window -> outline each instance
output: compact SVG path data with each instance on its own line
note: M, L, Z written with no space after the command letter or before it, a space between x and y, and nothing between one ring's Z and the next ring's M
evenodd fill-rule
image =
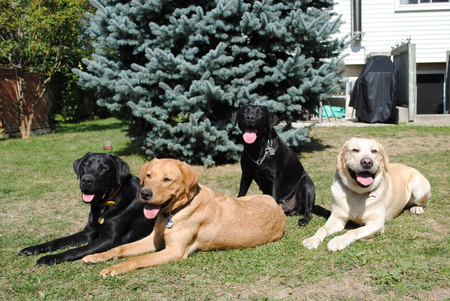
M446 3L450 2L450 0L400 0L400 5L418 4L431 3L439 3L446 2Z
M417 11L438 10L450 10L450 0L396 0L395 3L395 10L398 11Z

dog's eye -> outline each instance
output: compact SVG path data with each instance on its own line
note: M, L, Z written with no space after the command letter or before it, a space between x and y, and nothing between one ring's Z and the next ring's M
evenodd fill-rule
M352 148L352 152L357 153L359 153L359 149L354 148L353 150Z
M375 149L373 150L372 151L373 154L377 154L378 152L379 151Z
M163 181L165 182L169 182L172 180L168 178L164 178Z
M146 178L150 179L151 178L151 174L147 174L146 177Z

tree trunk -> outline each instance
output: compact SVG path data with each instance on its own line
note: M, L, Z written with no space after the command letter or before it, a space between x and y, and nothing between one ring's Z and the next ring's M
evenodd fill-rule
M16 107L18 115L19 121L19 126L21 138L29 138L29 134L27 137L26 130L26 121L27 117L25 114L25 93L26 89L25 72L23 69L24 68L16 67L13 69L15 70L17 83L16 84L16 89L17 107Z
M24 119L22 121L20 125L20 129L21 137L22 139L27 138L28 138L31 136L31 132L32 122L34 118L34 112L33 112L28 115L24 115Z
M20 128L21 138L23 139L28 138L31 136L31 132L32 118L30 115L24 115L22 121L21 119Z
M38 103L44 96L46 89L46 87L52 76L50 76L43 78L42 74L35 92L34 97L29 108L28 112L25 112L26 103L25 95L26 85L25 76L25 72L21 69L17 68L16 73L17 85L16 89L18 104L19 125L20 133L22 139L31 137L31 130L34 117L35 113L35 108Z

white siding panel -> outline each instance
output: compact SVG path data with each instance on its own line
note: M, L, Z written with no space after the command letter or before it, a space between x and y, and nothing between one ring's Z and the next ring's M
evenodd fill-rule
M445 52L450 49L450 10L420 11L395 11L395 0L362 0L362 31L365 33L361 41L353 43L345 52L351 54L345 58L345 63L350 65L357 64L364 64L366 55L372 52L389 52L393 44L406 40L406 36L411 36L411 43L416 44L416 57L417 63L423 63L446 62ZM352 25L352 0L339 0L334 9L342 18L346 23L341 26L341 32L340 36L351 33Z

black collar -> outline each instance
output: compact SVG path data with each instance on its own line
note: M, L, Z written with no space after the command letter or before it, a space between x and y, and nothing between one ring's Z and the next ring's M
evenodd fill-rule
M200 189L199 185L196 186L196 191L193 197L190 199L183 205L171 211L167 212L165 212L161 213L161 216L165 218L174 216L175 214L179 212L183 209L187 207L197 195L199 193Z

